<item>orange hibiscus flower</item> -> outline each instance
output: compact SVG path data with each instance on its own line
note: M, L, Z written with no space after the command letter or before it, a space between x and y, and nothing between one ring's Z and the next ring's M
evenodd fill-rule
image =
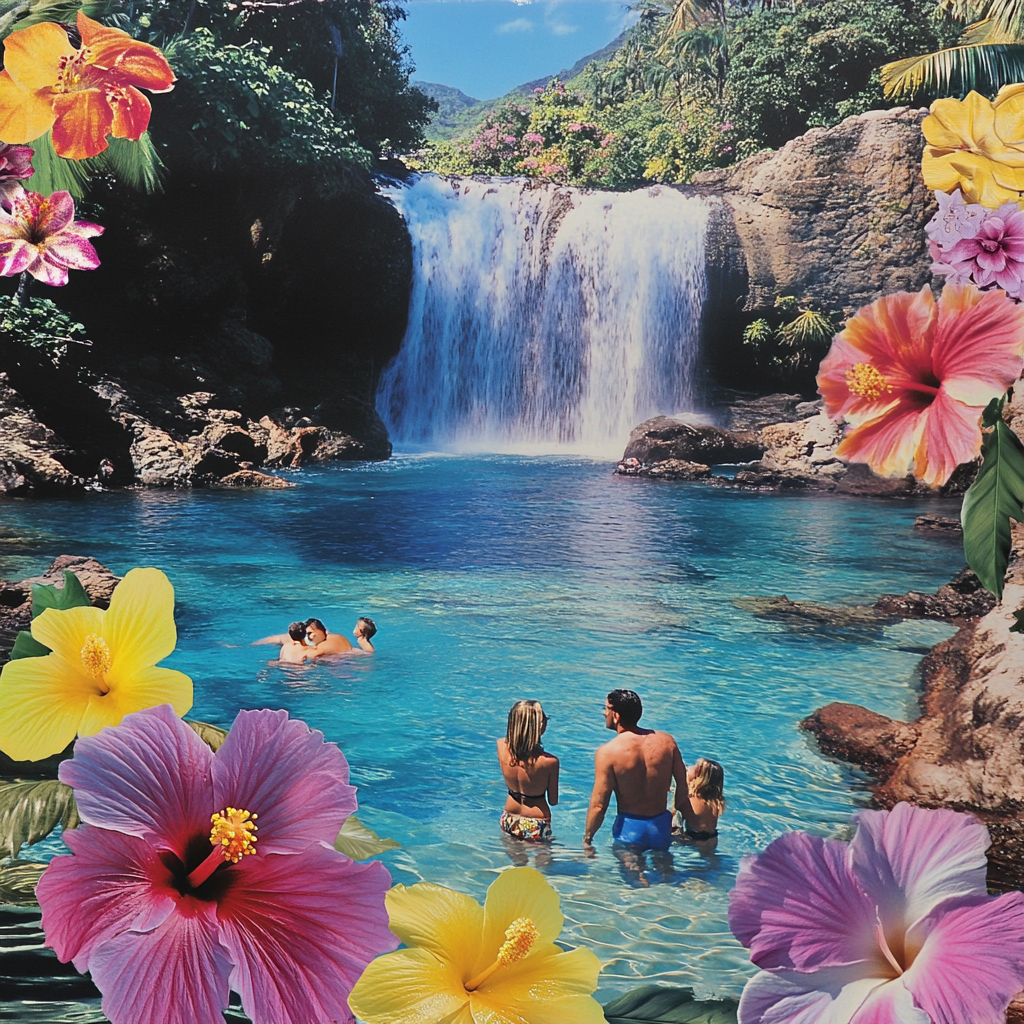
M1024 307L1007 298L1002 290L981 292L972 286L948 284L937 305L927 285L918 294L902 292L887 296L859 310L836 338L816 377L826 412L834 419L843 418L853 426L836 451L847 461L866 463L881 476L903 476L912 469L916 477L933 487L944 484L958 465L976 459L982 442L980 417L989 400L1002 395L1024 370Z
M4 39L4 69L0 76L0 138L10 143L32 142L52 128L53 147L59 156L74 159L94 157L108 147L107 136L138 140L149 124L151 106L139 87L158 93L171 90L176 77L159 49L138 41L123 31L107 27L79 12L76 19L82 46L73 48L64 29L55 23L40 23L12 33Z

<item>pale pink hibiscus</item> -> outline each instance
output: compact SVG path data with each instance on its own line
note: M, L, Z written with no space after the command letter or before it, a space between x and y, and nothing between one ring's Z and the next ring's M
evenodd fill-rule
M917 293L898 292L862 308L838 334L820 367L817 381L826 412L834 419L844 418L852 427L837 449L837 455L849 461L866 463L881 476L902 476L911 471L931 487L945 483L957 466L978 456L982 439L979 417L990 400L1003 394L1024 369L1024 308L999 290L982 292L971 286L947 284L937 305L928 286Z
M740 1024L1004 1024L1007 1004L1024 985L1024 892L992 897L987 894L985 852L990 843L988 831L975 817L947 810L926 810L902 802L891 811L860 811L854 818L859 830L850 844L796 832L783 835L760 855L744 858L729 907L729 926L762 971L747 983L739 1003Z
M20 182L35 174L31 162L35 151L30 147L0 143L0 206L9 210L13 199L24 189Z
M396 947L383 901L391 877L381 863L355 863L334 850L331 842L357 804L342 751L282 711L241 711L216 756L167 705L127 715L120 725L77 740L74 758L61 764L60 779L74 788L79 812L87 827L63 834L73 855L53 859L36 888L47 940L62 961L72 960L79 971L88 971L103 994L103 1011L113 1024L221 1024L231 988L240 994L244 1010L256 1024L327 1024L352 1021L346 998L369 961Z
M969 278L981 288L996 284L1014 298L1021 298L1024 291L1024 213L1013 203L1007 203L992 211L988 211L973 237L961 239L947 249L940 248L937 264L932 267L934 273L953 275L946 280L962 281Z
M100 225L74 219L74 201L67 191L57 191L46 197L34 192L22 190L11 199L9 210L0 205L0 276L14 276L25 272L49 285L60 286L67 284L69 269L87 270L96 268L100 261L95 249L87 239L102 234L104 229Z

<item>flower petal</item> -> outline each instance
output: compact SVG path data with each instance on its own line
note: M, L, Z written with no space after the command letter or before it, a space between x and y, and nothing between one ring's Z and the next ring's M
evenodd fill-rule
M487 1020L479 1013L479 1003L496 1014L505 1013L509 1021L527 1020L532 1024L606 1024L602 1006L591 996L597 986L601 962L591 950L582 947L566 952L552 945L508 967L500 968L471 995L472 1012L477 1020Z
M174 597L173 587L165 574L156 568L138 568L130 570L114 590L103 623L104 636L110 646L113 659L111 673L120 679L124 678L121 674L152 666L173 652L177 638L173 615Z
M111 132L113 121L113 111L106 97L105 91L98 89L84 89L71 93L54 95L53 102L54 122L52 132L53 147L57 155L68 159L79 160L95 156L109 147L106 138Z
M923 416L923 429L920 442L915 452L915 476L934 488L944 484L960 464L972 461L980 452L982 441L980 422L983 407L971 407L953 399L943 387Z
M527 957L536 956L536 951L552 943L560 934L564 921L557 895L541 873L532 867L518 867L503 871L488 889L485 902L483 933L477 969L482 970L493 962L499 949L505 940L505 932L515 919L524 917L530 919L538 930L538 937Z
M808 970L852 964L877 958L874 906L860 889L847 864L847 844L792 831L771 843L761 855L744 858L730 899L729 923L734 935L751 950L751 960L760 967Z
M982 895L941 902L917 927L907 942L923 936L922 948L901 981L913 994L915 1001L936 1024L959 1024L965 1020L975 1024L1004 1024L1007 1007L1012 997L1024 987L1024 893L1012 892L993 899Z
M880 908L883 923L905 931L942 901L953 897L986 895L986 851L991 843L988 831L973 815L942 809L924 809L900 802L890 811L862 810L852 817L858 828L850 847L851 865L859 883L873 903Z
M886 978L865 976L856 968L845 967L819 970L809 974L786 971L760 972L747 982L740 999L738 1017L739 1024L847 1024L873 990L885 984Z
M26 89L16 83L6 70L0 73L0 138L18 142L31 142L43 135L52 127L55 118L51 97Z
M325 845L315 844L299 854L246 857L229 869L231 877L217 908L222 940L235 964L230 980L231 987L241 995L244 1010L256 1024L327 1024L350 1019L347 998L356 981L374 956L394 949L398 942L387 927L383 898L391 879L382 863L355 863Z
M36 248L27 242L19 241L0 242L0 276L12 276L22 273L36 258Z
M15 760L39 760L61 751L75 738L91 697L96 694L95 681L76 669L74 665L55 653L44 657L20 659L6 663L0 676L0 749Z
M60 763L59 779L74 788L80 816L87 824L119 831L157 844L184 859L186 843L192 835L208 833L213 800L212 769L213 754L196 733L164 705L127 716L119 727L77 740L73 759Z
M349 1005L355 1014L372 1024L435 1024L456 1014L461 1007L469 1008L469 997L463 986L463 980L453 969L423 949L403 949L374 960L366 969L349 996Z
M74 219L74 202L69 192L65 191L56 191L39 201L38 214L35 226L35 232L42 236L49 236L61 231L70 225Z
M83 46L90 50L89 63L98 68L116 72L116 83L145 88L155 93L170 91L173 86L175 76L166 59L158 48L135 39L123 31L105 26L79 11L77 17L77 26L81 35Z
M228 979L231 963L219 942L213 904L186 897L177 911L159 927L144 933L130 931L100 945L93 954L89 965L93 980L103 993L102 1010L113 1024L167 1024L181 1021L190 1024L223 1024L223 1012L229 1004Z
M151 104L144 94L131 86L118 91L113 107L113 120L111 133L114 137L138 140L147 129L151 115Z
M852 429L836 449L837 456L852 462L867 463L877 475L891 477L902 477L909 472L925 426L925 414L929 404L925 398L910 393L903 396L902 401L887 413Z
M926 1012L916 1005L912 996L900 978L885 984L874 991L851 1019L850 1024L935 1024ZM971 1020L972 1024L980 1024L971 1017L964 1020ZM955 1024L951 1021L940 1024Z
M150 844L134 837L103 829L88 828L65 831L63 839L75 856L57 856L48 866L37 885L36 894L42 910L42 923L48 946L52 947L61 961L73 960L76 969L83 973L90 969L92 954L97 945L134 927L156 928L173 912L179 895L170 886L171 874Z
M468 895L431 883L419 883L410 887L396 885L387 893L386 902L390 929L405 945L423 949L439 960L453 965L462 984L492 962L490 960L477 970L484 922L484 909Z
M100 609L88 606L62 610L48 607L31 622L32 637L72 663L81 662L81 654L87 635L101 635L104 612ZM82 665L81 671L86 671Z
M26 271L36 279L41 281L50 286L62 286L68 283L68 270L58 262L46 258L45 252L38 247L35 247L35 257L30 264L26 267Z
M20 87L34 92L55 85L59 78L61 58L73 56L77 51L72 46L65 30L53 22L44 22L10 33L4 40L3 62L5 70Z
M345 757L334 743L325 743L322 732L311 730L304 722L290 719L285 710L242 711L237 716L214 760L213 777L216 811L232 805L259 815L258 843L261 854L300 852L316 841L332 844L346 818L357 809L356 789L348 784L349 770Z
M152 667L137 671L126 681L112 671L105 676L111 690L106 694L92 696L79 725L79 736L91 736L108 726L119 725L125 716L145 709L170 704L179 719L191 709L193 701L193 686L191 678L179 671L157 667Z
M1024 365L1024 308L998 291L983 293L972 287L948 284L943 289L932 357L936 373L951 396L967 405L984 407L992 398L1001 396L1020 375Z

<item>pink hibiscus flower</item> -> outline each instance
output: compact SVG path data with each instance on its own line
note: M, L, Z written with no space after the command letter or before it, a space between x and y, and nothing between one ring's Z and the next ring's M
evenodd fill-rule
M747 983L740 1000L739 1024L1002 1024L1009 1001L1024 985L1024 892L987 896L985 852L991 842L986 828L972 816L945 810L928 810L901 803L891 811L861 811L854 818L859 830L850 844L796 832L783 835L758 856L744 858L730 901L729 926L762 971Z
M381 863L354 863L331 847L344 819L357 808L346 760L338 748L283 711L241 711L216 756L167 705L127 715L121 725L77 741L74 758L61 764L60 779L73 787L84 828L64 833L73 855L54 858L37 886L47 940L62 961L72 960L80 972L88 971L103 994L103 1010L113 1024L222 1024L230 987L240 994L243 1007L255 1024L325 1024L352 1020L346 998L365 967L376 955L396 948L383 902L391 877Z
M92 223L74 220L74 201L67 191L57 191L46 197L34 192L22 190L10 200L9 210L0 205L0 276L14 276L25 272L49 285L60 286L67 284L69 269L95 269L100 263L99 256L87 238L103 234L103 227Z
M937 305L928 286L916 294L902 292L887 296L859 310L836 338L821 365L817 380L826 412L834 419L845 418L853 427L837 449L837 455L853 462L865 462L880 476L903 476L911 470L932 487L945 483L956 467L977 457L982 439L979 417L990 400L1003 394L1024 369L1024 308L997 290L982 293L973 287L947 283Z
M34 175L34 169L30 163L35 151L30 146L19 146L0 143L0 205L9 210L13 200L23 189L20 182Z
M933 273L952 274L954 279L961 281L969 277L981 288L996 284L1014 298L1021 298L1024 290L1024 215L1014 203L1007 203L992 211L987 211L974 236L961 239L947 249L939 253L938 264L932 267Z

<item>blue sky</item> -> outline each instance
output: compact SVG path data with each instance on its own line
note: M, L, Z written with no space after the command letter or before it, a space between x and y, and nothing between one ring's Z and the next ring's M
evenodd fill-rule
M606 45L622 30L630 16L623 0L425 0L408 0L408 17L401 30L417 68L413 78L453 86L480 100L498 97L517 85L569 67L580 58Z

